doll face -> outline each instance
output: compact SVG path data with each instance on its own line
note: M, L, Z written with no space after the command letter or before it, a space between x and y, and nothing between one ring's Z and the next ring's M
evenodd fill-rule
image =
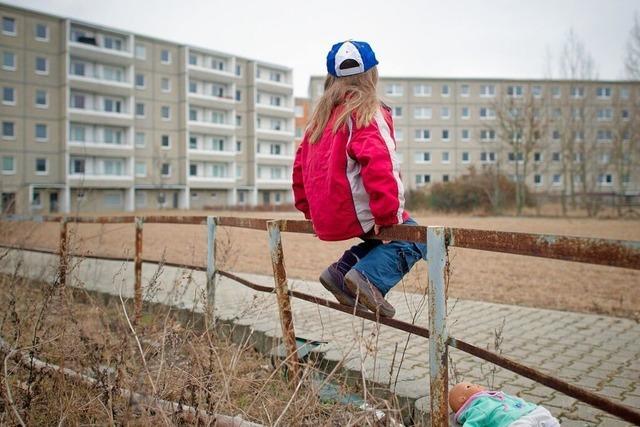
M487 390L485 388L479 385L467 382L463 382L456 385L450 390L449 395L449 402L451 409L456 413L470 397L476 393Z

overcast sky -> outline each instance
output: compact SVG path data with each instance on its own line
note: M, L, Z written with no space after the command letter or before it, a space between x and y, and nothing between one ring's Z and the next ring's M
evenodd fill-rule
M626 40L633 21L633 14L640 11L638 0L486 0L482 1L460 0L453 1L397 0L340 1L282 0L245 1L237 0L3 0L8 3L176 41L294 67L295 96L306 96L309 76L326 73L325 57L333 42L350 39L369 41L377 55L381 75L393 76L474 77L497 77L528 78L543 77L547 68L546 52L551 51L555 76L558 53L569 29L573 28L594 57L600 78L614 79L623 77L622 62Z

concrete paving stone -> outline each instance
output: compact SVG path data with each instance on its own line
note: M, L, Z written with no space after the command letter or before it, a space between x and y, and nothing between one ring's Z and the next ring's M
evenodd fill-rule
M543 406L551 405L551 406L563 408L564 411L570 411L572 407L578 401L573 398L563 394L557 391L552 398L543 401Z
M600 416L602 417L598 417L598 420L602 426L611 427L627 427L631 425L629 423L618 418L614 418L609 416Z
M562 427L590 427L594 425L593 423L585 422L587 421L575 420L564 417L559 417L559 423L560 421Z
M575 385L589 389L593 391L600 389L600 384L604 380L586 375L584 376L580 376L574 383Z
M623 396L626 390L626 389L622 388L609 386L608 385L598 390L598 394L599 394L613 398L617 400L621 400Z
M640 396L634 395L625 395L622 400L623 403L632 407L636 408L640 408Z
M587 421L593 423L599 423L598 416L602 416L603 412L584 403L580 402L575 404L571 411L566 414L570 418L582 420Z

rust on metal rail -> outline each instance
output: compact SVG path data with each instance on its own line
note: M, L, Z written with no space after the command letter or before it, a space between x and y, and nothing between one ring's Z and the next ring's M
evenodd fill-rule
M255 218L233 217L216 217L216 224L221 226L225 226L243 228L258 230L267 230L267 223L268 219Z
M484 349L454 338L449 336L448 345L465 352L502 367L510 371L528 378L589 404L597 408L621 418L636 425L640 425L640 411L618 403L585 389L581 388L505 357Z
M135 218L135 251L134 270L135 274L134 289L134 324L138 324L142 314L142 261L143 239L143 218Z
M68 252L68 223L66 219L63 219L60 224L59 256L60 259L58 272L59 276L59 285L63 287L66 285L67 273L69 257Z
M619 240L587 238L551 235L466 229L456 228L449 228L449 246L489 251L508 253L603 265L635 269L640 269L640 242Z

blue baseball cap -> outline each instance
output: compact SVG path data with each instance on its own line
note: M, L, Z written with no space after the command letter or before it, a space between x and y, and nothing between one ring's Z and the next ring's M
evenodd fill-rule
M378 62L373 51L367 42L349 40L334 44L327 56L327 69L328 73L336 77L341 77L354 75L363 73L379 63Z

